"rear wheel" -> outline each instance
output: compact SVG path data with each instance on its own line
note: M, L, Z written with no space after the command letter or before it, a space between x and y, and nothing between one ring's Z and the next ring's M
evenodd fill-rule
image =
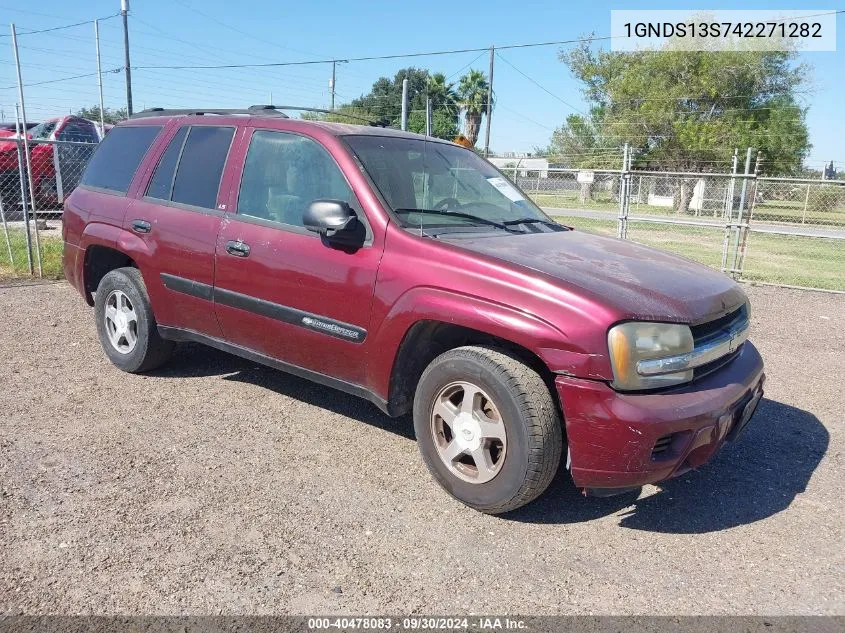
M165 363L170 357L174 344L160 337L143 280L139 271L134 268L126 267L111 271L102 278L96 291L95 311L98 334L104 350L112 363L122 370L132 373L138 373L154 369Z
M517 358L501 350L471 346L451 350L437 357L425 370L418 384L414 402L414 424L420 450L431 473L444 489L461 502L483 512L495 514L516 509L538 497L550 485L559 465L563 444L560 418L551 395L541 376Z

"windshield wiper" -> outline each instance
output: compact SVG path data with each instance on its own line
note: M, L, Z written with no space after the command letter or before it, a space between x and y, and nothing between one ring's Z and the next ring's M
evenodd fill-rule
M394 210L398 213L419 213L435 215L458 217L475 221L507 231L520 233L523 231L515 231L509 227L507 222L498 222L474 215L456 211L449 211L434 209L404 208L398 208Z
M561 225L551 221L543 219L537 218L521 218L514 220L502 221L501 224L508 226L518 225L525 224L530 224L541 223L547 226L554 227L561 227Z

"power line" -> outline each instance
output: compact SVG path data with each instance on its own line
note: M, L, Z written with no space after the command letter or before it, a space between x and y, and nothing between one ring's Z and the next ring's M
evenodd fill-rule
M585 112L579 108L569 103L546 88L534 79L526 74L497 52L496 55L503 61L525 78L551 96L567 106L586 116L590 116Z
M94 23L94 19L84 21L66 25L36 30L24 31L17 33L18 36L46 33ZM97 19L100 21L105 21L120 15L120 13L110 15ZM9 37L12 35L6 34L0 34L0 37Z
M326 64L341 60L349 62L356 62L410 58L467 53L489 52L489 47L482 48L469 48L422 52L360 57L355 58L349 57L315 60L304 60L284 62L274 62L239 64L209 65L194 66L188 65L158 66L148 66L147 69L211 69L234 68L253 68L304 65ZM621 36L604 36L600 37L582 38L575 39L499 46L494 48L504 50L508 49L560 45L606 40Z
M95 76L99 73L96 72L67 77L59 78L44 81L31 83L27 84L23 84L23 87L30 87L56 83L77 79ZM119 73L124 69L120 67L103 71L103 74L110 73ZM0 90L10 90L17 89L18 86L1 87Z

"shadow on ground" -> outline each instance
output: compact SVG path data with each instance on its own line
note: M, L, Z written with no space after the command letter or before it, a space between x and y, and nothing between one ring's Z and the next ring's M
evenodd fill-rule
M829 433L814 415L786 404L764 399L744 435L735 444L726 444L714 458L700 469L660 484L656 493L641 499L637 493L607 498L585 498L575 488L565 471L561 471L547 494L536 502L506 516L510 520L545 523L569 523L619 513L621 526L633 529L669 533L701 533L718 531L764 519L786 509L797 495L804 491L813 473L827 450Z
M711 461L699 470L660 484L656 493L641 499L638 492L607 498L585 498L572 482L563 467L545 494L528 506L502 516L504 520L538 523L576 523L618 514L621 526L632 529L669 533L701 533L718 531L764 519L786 509L797 495L804 491L814 471L827 451L830 434L813 414L785 404L764 399L744 435L734 444L727 444ZM396 419L388 417L367 401L200 345L184 344L179 346L171 362L152 374L161 377L194 377L220 375L224 379L258 385L278 393L391 432L414 441L413 425L409 416Z
M410 440L415 440L412 419L408 416L392 418L384 414L371 402L319 384L201 345L192 343L183 343L178 345L172 359L163 367L149 375L177 378L188 377L220 376L225 380L255 384L283 395L365 423L377 428L391 432Z

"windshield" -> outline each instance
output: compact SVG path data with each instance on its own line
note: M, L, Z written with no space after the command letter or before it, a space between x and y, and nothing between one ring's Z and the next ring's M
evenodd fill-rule
M406 225L420 228L460 226L475 226L492 227L522 234L517 225L528 223L552 227L556 225L535 205L491 165L469 150L448 144L417 139L354 135L345 138L388 204Z
M56 121L49 121L40 124L32 128L29 133L33 139L49 139L55 128L57 123Z

